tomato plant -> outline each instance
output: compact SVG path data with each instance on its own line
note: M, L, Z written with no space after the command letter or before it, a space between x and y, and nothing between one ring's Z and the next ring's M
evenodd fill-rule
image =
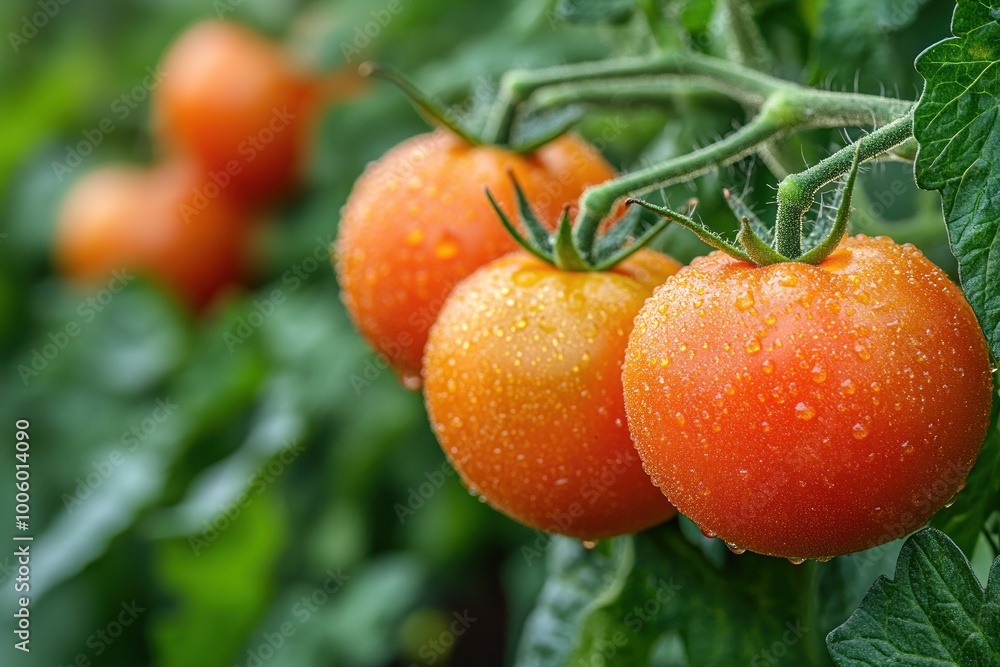
M630 426L647 471L676 506L706 532L721 537L734 548L796 559L825 558L866 549L905 535L922 525L963 487L988 428L992 388L986 343L974 315L957 286L915 248L897 245L887 238L849 238L817 265L793 262L758 267L718 251L694 263L666 282L639 314L622 375Z
M302 169L321 92L318 78L298 68L280 46L248 28L224 21L206 21L196 24L181 34L162 57L163 82L155 89L152 104L153 125L157 139L168 152L184 154L200 163L212 181L221 188L233 188L242 198L263 199L288 189Z
M513 172L543 219L554 220L564 207L574 203L586 187L609 180L615 172L588 143L572 135L564 136L525 156L494 146L476 146L444 129L403 142L369 167L355 185L345 207L333 253L344 301L358 328L380 354L389 359L409 387L418 387L421 359L428 332L449 292L472 271L518 247L498 221L482 191L489 187L503 205L512 206L515 194L507 172Z
M425 398L436 436L471 492L509 516L540 530L591 539L627 534L660 523L674 513L673 508L650 482L633 447L625 420L620 369L633 319L655 286L677 271L679 264L669 257L644 249L607 272L566 272L519 251L483 267L455 289L432 328L427 345L425 368Z
M246 213L226 197L204 198L197 191L204 175L199 169L183 163L168 163L151 168L119 165L104 166L83 176L75 183L61 205L56 236L56 261L65 276L76 281L97 284L109 279L113 271L125 268L154 279L194 306L203 306L223 288L239 280L245 268L249 228Z

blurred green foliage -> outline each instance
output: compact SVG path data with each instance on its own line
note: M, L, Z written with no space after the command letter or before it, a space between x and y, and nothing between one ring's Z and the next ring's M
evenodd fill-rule
M425 127L398 92L380 83L324 114L301 192L262 214L272 223L259 235L254 280L195 318L154 286L139 279L91 317L80 313L88 296L62 283L52 270L51 251L56 208L70 183L88 169L112 161L150 162L148 98L122 115L114 101L134 88L177 34L194 21L223 14L285 40L301 59L327 69L357 66L363 56L396 65L451 104L478 88L492 90L503 70L644 51L650 32L639 17L614 27L565 22L553 3L526 1L401 0L404 9L383 26L375 18L386 0L317 1L11 0L0 5L4 42L0 61L0 423L9 435L17 418L31 420L34 642L27 663L4 636L0 664L221 665L337 665L363 667L397 664L502 665L512 662L522 626L542 587L545 559L523 556L538 536L473 500L449 471L428 427L419 396L404 391L358 338L339 303L333 272L321 257L336 232L339 210L365 164ZM919 81L909 64L920 49L946 35L950 2L928 2L887 32L874 32L860 20L845 27L834 15L884 4L769 0L754 3L783 75L831 87L858 87L914 98ZM600 147L622 170L689 150L730 131L742 110L724 101L691 97L662 108L591 109L579 130L597 141L615 115L625 118L624 132ZM918 243L934 260L953 270L936 195L916 191L909 167L890 164L864 174L858 200L860 227ZM734 229L719 192L732 187L765 219L773 214L773 175L749 161L663 193L673 202L699 196L699 212L721 229ZM776 562L762 575L703 573L724 605L701 601L708 614L764 614L753 586L728 599L724 577L801 576ZM696 48L720 51L710 1L664 2L695 35ZM796 168L828 154L845 137L819 131L777 147L782 161ZM116 127L62 180L52 168L107 116ZM18 372L72 323L81 328L34 376ZM669 229L658 242L683 260L706 250L683 230ZM704 548L672 529L639 545L652 550L665 538L687 544L677 567L702 568L688 551ZM10 550L0 549L1 607L9 622L13 601ZM144 609L113 641L104 641L125 603ZM10 42L43 7L57 7L25 44ZM666 664L683 664L684 649L668 636L657 650ZM3 448L4 498L12 498L13 450ZM13 523L13 502L0 503L4 526ZM237 344L225 336L260 319ZM700 632L715 632L688 624L677 630L684 639ZM276 289L287 298L267 311L266 300ZM843 42L853 45L847 57L833 55ZM772 629L760 618L760 640Z

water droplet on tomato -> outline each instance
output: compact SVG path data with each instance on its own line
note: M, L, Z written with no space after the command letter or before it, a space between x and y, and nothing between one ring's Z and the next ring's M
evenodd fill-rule
M827 378L827 373L825 369L819 364L813 367L811 374L813 381L819 383L823 383Z
M748 290L744 290L736 299L735 304L738 309L742 311L746 311L753 306L755 302L752 293Z
M862 440L866 438L869 432L868 427L861 423L856 423L852 429L852 434L854 438L858 440Z
M957 500L958 493L955 493L945 502L944 507L948 508L954 505Z
M805 558L801 558L791 557L787 559L791 564L795 565L799 565L803 564L806 560Z
M591 550L597 547L598 542L596 541L583 540L581 543L584 548L588 550Z
M778 280L779 284L784 287L794 287L798 285L798 278L793 274L785 274L780 276Z
M733 553L737 555L740 555L746 552L745 548L739 546L732 542L726 541L725 543L728 549Z
M411 246L416 246L420 244L424 238L424 232L420 229L413 229L406 235L405 240L406 243Z
M434 248L434 252L437 257L441 259L450 259L455 257L459 254L460 248L458 240L449 234L445 233L438 241Z
M422 379L418 373L408 372L402 372L399 376L400 381L405 388L412 391L417 391L421 389L422 385Z
M815 409L803 402L799 402L795 407L796 418L807 421L815 417Z
M761 346L760 342L756 337L752 337L746 342L744 350L749 354L755 354L761 350Z

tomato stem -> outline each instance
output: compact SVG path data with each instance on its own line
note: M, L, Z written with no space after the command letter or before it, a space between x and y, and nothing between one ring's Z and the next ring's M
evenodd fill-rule
M911 138L913 117L911 112L882 127L802 172L788 176L778 185L778 210L775 229L775 247L778 252L796 260L802 253L802 218L815 202L815 196L822 187L835 180L850 170L856 159L864 161L887 152Z

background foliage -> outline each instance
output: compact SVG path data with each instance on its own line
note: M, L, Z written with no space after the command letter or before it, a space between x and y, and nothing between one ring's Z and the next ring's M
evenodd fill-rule
M799 569L779 560L732 554L684 521L587 552L578 544L533 533L474 502L448 468L429 430L419 396L402 390L362 343L347 321L325 253L349 189L365 164L424 127L398 92L380 84L325 113L301 192L265 214L274 224L259 233L255 280L195 319L155 287L138 280L91 317L80 312L87 296L62 284L51 269L54 212L66 188L87 169L114 160L149 161L148 99L121 116L114 101L139 83L172 38L191 22L220 13L285 38L303 58L331 69L358 65L363 55L400 66L430 90L462 108L470 91L487 98L506 69L640 52L651 38L641 14L653 1L613 2L617 26L590 24L584 2L400 0L402 10L364 36L385 0L343 2L67 0L26 43L0 49L0 422L9 434L20 417L32 422L34 647L28 663L4 641L3 664L91 664L185 666L245 665L264 658L267 665L462 665L653 664L657 665L828 664L824 636L852 612L879 573L891 573L899 544ZM923 85L911 63L922 49L947 36L953 3L942 0L760 0L754 4L777 74L819 86L916 98ZM666 108L592 109L580 129L622 170L692 149L731 131L742 110L715 98L690 95ZM854 228L914 243L955 276L937 194L916 190L910 165L889 162L861 174ZM722 186L737 190L764 219L773 215L773 174L750 161L664 193L671 202L698 195L701 215L721 229L733 228L720 196ZM992 555L984 539L960 519L965 512L987 521L1000 496L988 467L975 473L988 483L934 520L966 552L983 584ZM710 0L664 2L701 50L725 53L726 36ZM837 132L815 132L777 147L779 159L797 170L846 142ZM51 166L109 116L115 125L78 167L61 178ZM25 381L17 371L72 321L82 328L37 376ZM13 0L0 4L2 34L17 33L44 2ZM706 250L686 232L670 229L658 243L684 261ZM101 639L125 604L143 611L111 642ZM0 550L4 618L9 620L13 558ZM256 311L265 315L237 345L227 338ZM5 499L11 497L12 449L0 461ZM983 457L996 469L1000 445L994 428ZM0 516L11 526L14 502L2 502ZM267 298L277 289L287 298L267 312ZM174 405L164 420L153 419L160 404Z

